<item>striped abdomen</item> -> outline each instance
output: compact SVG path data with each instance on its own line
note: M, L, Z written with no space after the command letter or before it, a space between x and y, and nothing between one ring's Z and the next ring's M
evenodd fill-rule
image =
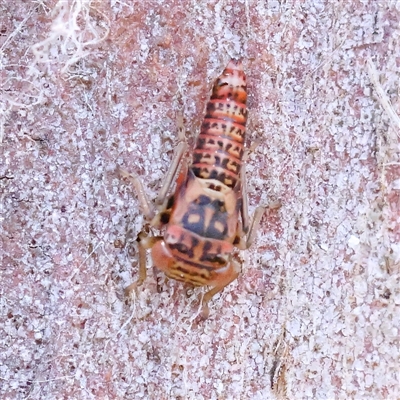
M219 78L215 82L211 98L207 105L207 110L194 151L191 169L197 177L205 179L215 179L232 189L239 179L242 159L244 151L245 127L247 116L246 101L247 97L246 88L246 80L241 61L231 60Z

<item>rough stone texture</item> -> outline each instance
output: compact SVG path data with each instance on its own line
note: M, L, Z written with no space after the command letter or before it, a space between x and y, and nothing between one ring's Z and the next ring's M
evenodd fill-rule
M399 399L400 159L399 155L400 3L392 0L304 1L177 1L138 1L39 0L27 2L5 1L0 4L1 75L0 132L2 138L0 176L1 187L0 352L0 398L5 399L358 399ZM198 131L211 85L231 57L243 57L249 83L249 142L259 142L247 165L251 208L278 200L283 205L264 216L257 240L251 250L241 253L244 274L212 301L209 320L199 319L199 289L190 292L181 284L150 274L138 296L126 302L122 289L137 278L137 251L134 240L144 224L133 189L114 172L117 164L142 176L149 197L155 198L176 146L177 116L183 112L190 144Z

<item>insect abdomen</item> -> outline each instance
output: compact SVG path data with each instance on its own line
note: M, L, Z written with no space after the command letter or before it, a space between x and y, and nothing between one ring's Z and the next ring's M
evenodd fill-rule
M219 78L215 82L211 98L207 105L207 110L193 154L192 171L197 177L205 179L215 179L227 186L233 188L238 180L244 151L245 127L247 116L246 101L247 97L246 88L246 80L241 61L231 60Z

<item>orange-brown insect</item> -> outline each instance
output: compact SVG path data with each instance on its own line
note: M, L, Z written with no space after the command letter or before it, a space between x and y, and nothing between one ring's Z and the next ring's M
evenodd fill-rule
M139 236L139 280L125 289L129 292L142 283L146 276L146 249L150 249L154 265L170 278L197 286L208 286L212 288L203 296L203 315L208 316L208 301L237 277L240 271L240 266L233 258L234 248L245 249L251 245L264 210L263 206L257 208L250 228L247 207L247 199L245 175L243 161L245 153L245 126L247 119L246 94L246 80L241 61L231 60L220 77L216 80L197 142L193 151L191 163L188 165L184 159L187 144L183 138L177 147L175 157L157 200L158 204L162 204L160 211L155 217L139 178L122 171L122 175L130 177L137 191L139 199L145 214L151 220L151 226L165 229L164 236L147 236L143 231ZM177 180L176 189L169 198L167 194L179 169L181 170Z

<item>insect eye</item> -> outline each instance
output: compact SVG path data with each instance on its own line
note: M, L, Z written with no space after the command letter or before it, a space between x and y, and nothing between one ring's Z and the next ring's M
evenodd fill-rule
M161 213L159 219L160 217L160 222L164 225L168 224L170 218L170 214L172 213L168 212L165 211Z

